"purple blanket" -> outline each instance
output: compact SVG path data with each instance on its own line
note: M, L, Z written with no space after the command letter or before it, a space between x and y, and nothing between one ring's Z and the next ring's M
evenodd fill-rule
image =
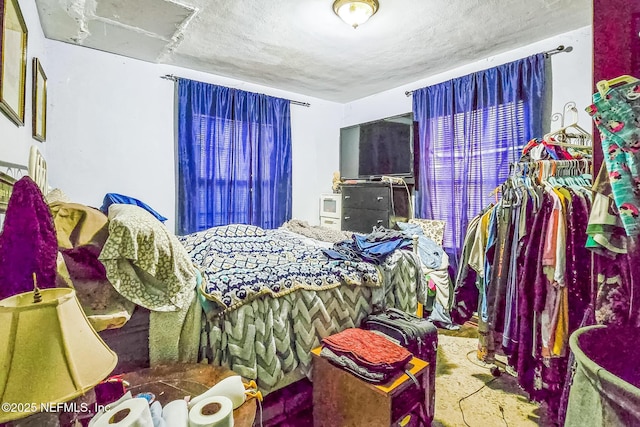
M56 287L56 279L57 239L52 216L40 190L33 180L28 177L24 177L15 183L5 216L3 229L0 235L0 298L3 299L16 294L33 290L33 273L36 274L38 286L42 288Z

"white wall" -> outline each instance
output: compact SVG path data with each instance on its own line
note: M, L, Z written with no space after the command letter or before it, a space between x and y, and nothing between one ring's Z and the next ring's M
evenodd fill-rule
M48 154L50 185L62 188L74 201L99 207L106 192L122 193L143 200L169 219L167 226L171 229L175 226L174 97L174 83L159 77L168 74L311 103L311 107L291 105L293 156L293 217L318 224L318 198L321 192L330 190L332 175L338 162L339 132L342 105L178 67L150 63L59 42L47 40L46 47L50 53L49 76L50 111L49 131L56 148Z
M29 149L31 145L37 145L45 155L48 142L41 143L32 138L32 112L32 57L39 57L46 75L49 71L48 62L48 56L44 46L45 40L40 23L35 1L20 0L19 2L28 32L26 85L25 92L25 117L24 126L18 126L2 112L0 112L0 160L27 166Z
M566 101L575 101L579 108L581 126L590 129L590 121L583 109L589 102L591 91L591 27L586 27L369 97L343 105L173 66L154 64L49 40L44 42L48 57L44 67L49 79L49 103L48 154L50 185L62 188L77 202L99 206L105 193L118 192L142 199L170 219L167 225L173 229L175 214L174 128L173 124L174 84L159 77L165 74L174 74L183 77L312 103L310 108L292 105L293 171L293 217L318 224L318 195L331 191L332 172L339 169L339 128L411 111L411 98L405 96L404 91L419 88L554 48L560 44L573 47L573 52L553 55L553 111L560 111ZM22 154L30 142L30 129L21 136L22 146L18 148L2 142L3 154L5 145ZM36 16L35 7L25 7L33 22ZM30 27L40 31L36 20Z
M443 82L448 80L519 59L538 53L556 48L560 45L573 47L573 51L568 53L560 53L552 56L552 112L562 112L564 104L574 100L578 109L580 126L588 130L592 128L591 121L584 108L591 104L592 84L592 27L589 26L569 32L473 63L387 91L349 103L345 104L341 127L344 127L412 111L412 98L405 96L405 92ZM559 123L551 123L551 129L559 128Z

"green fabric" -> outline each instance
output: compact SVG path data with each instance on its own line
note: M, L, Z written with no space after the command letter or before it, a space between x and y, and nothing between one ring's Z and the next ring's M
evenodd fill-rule
M580 345L582 335L595 333L601 335L596 339L605 340L612 329L602 329L607 327L598 325L579 329L570 336L570 346L575 356L577 366L570 391L565 427L593 427L640 426L640 390L610 372L590 359ZM624 341L624 338L618 337L617 341ZM636 339L632 335L627 339ZM626 363L634 363L631 359Z
M416 255L409 251L398 250L394 252L381 267L384 280L382 287L369 287L344 284L334 288L317 291L301 289L276 298L265 296L254 300L234 310L218 315L213 311L207 311L201 339L201 353L208 363L225 365L248 380L255 380L263 393L269 393L282 387L286 384L310 374L312 364L310 351L319 345L322 338L350 327L357 327L368 314L385 306L394 307L409 313L416 313L418 301L424 303L426 298L426 288Z
M164 225L144 209L134 205L113 204L109 209L109 236L99 257L106 269L108 279L120 294L134 303L154 311L178 311L188 306L193 299L196 282L196 271L186 250L173 233L169 232Z
M640 143L638 139L640 112L640 84L638 80L612 88L604 97L597 93L593 95L594 105L587 108L587 112L592 116L601 136L602 151L604 155L604 163L609 174L612 193L621 221L628 236L636 236L640 234Z

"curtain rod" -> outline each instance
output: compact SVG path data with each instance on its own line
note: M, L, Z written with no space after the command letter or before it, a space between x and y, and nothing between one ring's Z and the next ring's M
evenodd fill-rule
M548 58L553 55L564 52L568 53L572 51L573 47L569 46L565 47L564 45L559 45L557 48L547 51L541 53L544 54L546 58ZM405 95L408 97L412 95L414 91L405 91Z
M297 105L305 107L310 107L311 103L298 101L283 98L287 100L292 104ZM181 78L171 74L167 74L163 76L160 76L160 78L168 80L176 81Z

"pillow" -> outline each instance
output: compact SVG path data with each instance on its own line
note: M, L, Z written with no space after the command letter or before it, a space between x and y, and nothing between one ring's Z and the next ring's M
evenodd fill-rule
M107 220L107 216L98 210L81 204L60 202L56 202L49 205L54 221L59 248L68 249L87 244L94 244L101 247L106 239L108 231Z
M410 238L414 235L422 235L425 233L424 232L422 228L419 224L415 224L404 222L397 221L396 223L398 227L403 233L406 237Z
M151 214L160 221L164 222L168 219L157 212L145 203L139 200L132 197L115 193L107 193L104 198L102 207L100 209L103 213L108 213L109 206L113 204L126 204L135 205L140 207L144 209Z
M71 200L61 189L57 188L54 189L50 191L49 191L45 197L46 203L51 204L57 202L62 202L67 203L71 202Z
M150 310L161 311L175 311L181 309L191 302L196 283L196 271L186 250L174 234L168 231L166 227L151 214L141 207L127 204L112 204L109 208L109 236L99 257L106 269L107 277L116 290L127 299Z
M414 218L409 220L409 224L416 224L423 228L423 234L428 237L432 240L439 245L443 245L445 227L446 221L442 220L434 220Z

